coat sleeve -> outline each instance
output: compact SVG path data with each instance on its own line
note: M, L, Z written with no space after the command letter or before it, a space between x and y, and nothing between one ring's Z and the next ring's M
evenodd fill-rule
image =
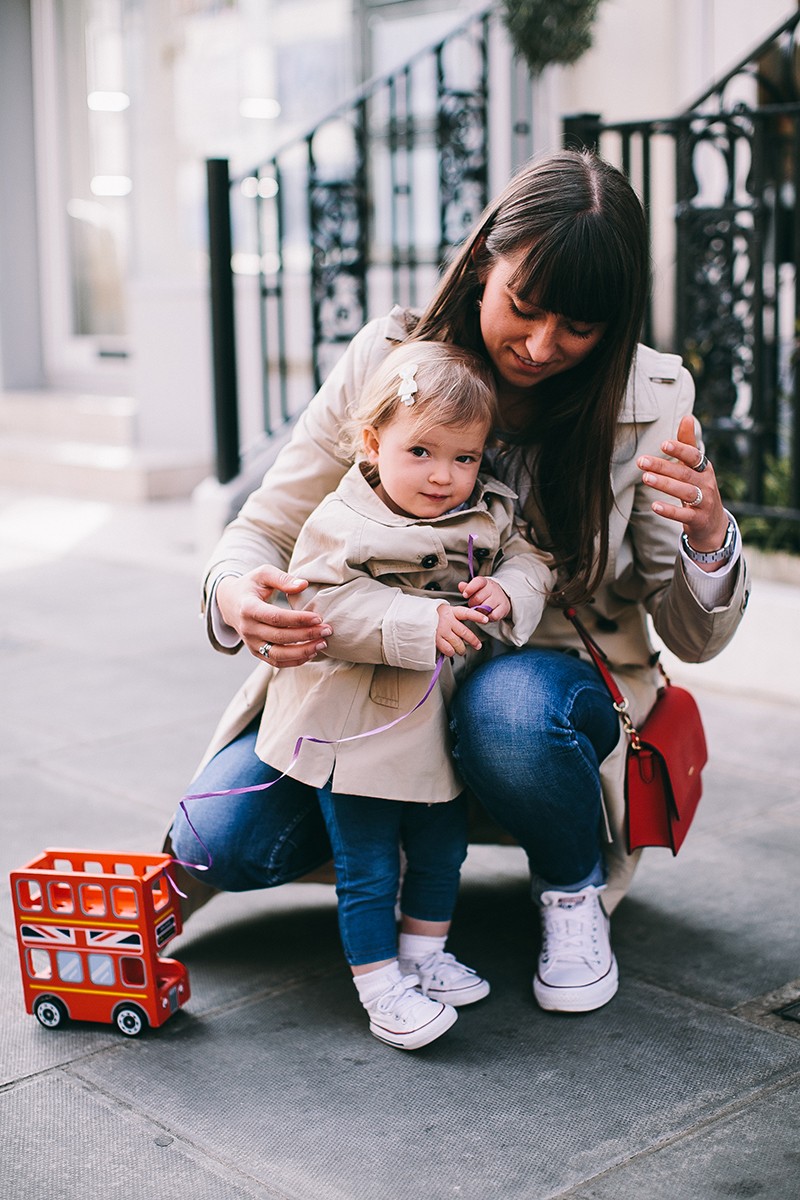
M629 528L641 598L659 636L670 650L682 661L699 663L714 657L729 643L742 617L749 595L747 568L743 557L739 560L729 601L709 612L704 608L692 590L679 553L680 524L665 519L652 512L653 491L640 482L636 487ZM658 454L661 441L676 434L681 417L693 411L694 385L688 372L682 367L673 405L657 424L652 452Z
M555 573L552 568L552 557L534 546L518 531L514 531L501 543L504 554L501 562L492 574L509 597L512 607L509 617L497 623L491 623L480 630L509 645L522 646L527 644L540 622L548 596L555 585Z
M286 569L298 534L309 515L328 493L333 491L350 465L338 444L342 421L366 379L392 347L394 339L403 336L398 320L384 318L369 323L358 333L297 422L290 439L266 473L259 487L248 497L236 518L226 527L206 566L202 598L211 645L230 653L239 647L222 647L215 638L206 606L215 583L224 575L242 575L266 563Z
M354 524L349 510L334 496L324 502L301 532L291 562L291 571L309 580L309 587L300 596L291 598L292 603L319 614L332 625L334 632L327 640L326 657L357 663L382 664L412 670L431 670L435 665L439 601L407 594L372 577L359 560L360 531L364 523Z

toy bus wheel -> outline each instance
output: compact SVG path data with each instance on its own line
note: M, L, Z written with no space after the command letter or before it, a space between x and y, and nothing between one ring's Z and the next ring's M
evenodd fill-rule
M55 1029L65 1024L68 1020L68 1013L65 1005L57 997L42 995L37 998L33 1006L34 1014L42 1026L48 1029Z
M122 1034L128 1037L137 1037L147 1028L147 1019L141 1009L134 1005L122 1005L115 1011L114 1018L115 1024Z

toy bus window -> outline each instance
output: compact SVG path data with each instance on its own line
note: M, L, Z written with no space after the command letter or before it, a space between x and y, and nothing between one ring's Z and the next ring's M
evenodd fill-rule
M98 861L88 860L83 863L83 873L99 874L103 874L103 869L102 864Z
M56 957L58 976L64 983L79 983L83 981L83 969L80 955L73 951L56 951Z
M56 882L50 882L48 886L48 892L50 907L53 911L62 912L74 912L74 900L72 887L68 882L60 881Z
M119 959L120 965L120 971L122 983L126 986L137 987L144 987L146 982L144 960L137 958L124 956Z
M55 858L53 861L53 869L62 874L73 874L74 868L71 860L64 858Z
M44 979L52 979L52 966L49 952L47 950L35 948L27 951L27 964L28 974L33 978L45 980Z
M104 889L99 884L82 884L80 888L80 902L82 911L88 915L105 915L106 911L106 897Z
M138 912L137 896L133 888L118 886L111 888L112 902L112 906L114 914L119 917L127 917L136 916Z
M20 909L31 911L41 911L43 907L43 893L40 885L35 879L20 879L17 883L17 898Z
M169 891L166 879L162 876L153 880L151 885L155 911L159 911L169 901Z
M127 862L121 861L114 864L114 874L121 875L132 876L136 873L133 865Z
M111 955L99 954L88 954L89 973L91 982L97 986L112 986L115 981L113 962Z

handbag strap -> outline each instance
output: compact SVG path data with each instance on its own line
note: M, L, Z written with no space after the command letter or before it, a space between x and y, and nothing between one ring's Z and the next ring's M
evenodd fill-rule
M573 624L600 674L611 696L614 708L619 714L632 749L639 750L641 746L639 734L630 717L628 700L621 691L607 664L607 657L588 632L573 607L568 607L563 610L565 618Z

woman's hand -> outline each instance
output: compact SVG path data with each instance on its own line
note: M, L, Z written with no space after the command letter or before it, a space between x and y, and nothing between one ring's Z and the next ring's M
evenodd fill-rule
M465 607L452 607L444 601L438 607L439 616L436 637L436 650L448 657L465 654L468 644L478 651L481 647L481 642L476 633L465 625L463 621L471 621L486 624L489 618L478 610Z
M458 587L471 608L483 608L489 610L488 614L491 621L499 621L508 616L511 610L511 603L509 598L498 582L490 576L476 576L467 582L459 582Z
M295 578L274 566L264 565L242 576L225 576L218 583L215 595L222 619L239 634L252 655L277 667L292 667L302 665L327 647L324 639L333 631L313 612L279 607L269 602L274 593L295 594L303 591L308 585L306 580ZM268 647L267 655L260 652L263 647Z
M653 511L666 518L681 523L691 546L699 552L711 552L721 549L725 540L729 520L722 505L713 467L697 448L693 416L685 416L680 420L676 441L668 441L662 444L662 451L675 461L644 456L636 461L643 473L643 482L657 490L675 498L676 506L656 501L652 505ZM717 570L721 564L697 564L707 571Z

